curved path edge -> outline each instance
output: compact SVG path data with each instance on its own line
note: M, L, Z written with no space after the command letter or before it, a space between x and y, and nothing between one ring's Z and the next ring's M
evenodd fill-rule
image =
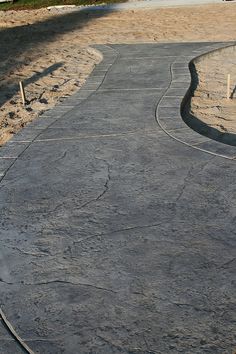
M170 75L171 79L167 89L161 99L157 102L156 111L156 120L161 129L171 138L181 143L203 152L233 160L236 158L236 152L235 147L224 144L206 137L203 142L202 135L191 129L183 120L183 112L191 96L191 73L189 67L190 63L197 58L212 52L235 44L235 42L232 43L226 42L224 43L212 43L207 46L203 44L202 48L193 51L191 56L180 56L173 61L170 66ZM51 110L47 111L24 128L2 147L0 149L0 182L4 179L5 175L18 159L38 137L52 125L61 118L76 105L78 106L97 92L100 87L103 83L110 69L120 54L109 45L94 45L93 47L101 53L103 57L102 61L96 66L81 89Z
M214 53L219 53L230 50L235 51L236 49L236 43L234 43L212 51L203 54L195 58L190 62L189 66L191 74L191 80L192 78L190 89L186 96L186 97L183 103L182 111L182 115L183 119L190 128L199 133L209 138L218 142L232 146L236 146L236 134L232 132L228 131L220 131L216 128L212 126L201 120L198 116L191 113L191 106L190 108L191 100L192 96L193 98L194 93L198 80L198 75L195 64L207 58L210 58L216 54Z
M116 60L118 56L118 52L107 45L98 45L93 47L102 55L102 60L94 69L80 90L57 105L52 109L47 111L30 123L10 139L4 146L0 148L0 184L9 170L39 136L56 122L65 116L75 105L78 106L95 94L103 83L112 65Z
M158 103L156 110L156 121L161 128L168 136L177 141L193 148L209 154L232 160L236 158L236 148L211 139L204 135L204 141L202 135L189 127L184 121L184 111L192 94L192 84L190 66L192 61L215 51L236 44L234 43L227 43L213 43L208 46L193 51L191 56L179 56L170 66L170 83L165 93Z
M93 168L97 173L97 185L94 183L94 189L90 190L91 180L86 177L91 175L93 159L91 158L92 163L87 170L88 173L82 181L82 188L79 184L78 171L77 167L79 159L84 156L85 150L81 150L81 154L78 154L78 148L68 147L72 156L71 160L63 159L66 156L64 151L59 152L59 157L57 149L60 149L61 139L60 135L45 137L38 137L50 127L53 128L53 124L63 118L64 120L64 128L68 123L66 113L76 107L76 111L81 102L85 102L91 95L95 94L104 83L107 76L110 72L110 69L119 57L118 51L109 46L102 45L94 47L103 54L104 59L94 70L82 89L54 109L33 122L25 128L0 150L1 157L0 162L2 169L0 182L4 180L2 191L2 197L6 206L4 210L5 224L2 232L4 240L8 241L9 234L13 239L13 243L22 241L24 237L29 246L34 244L34 237L43 231L45 219L50 221L51 215L54 215L54 224L48 228L49 231L54 229L59 221L59 227L57 232L63 232L64 248L63 253L67 259L67 267L71 266L71 259L78 261L80 252L74 245L86 242L92 238L104 236L121 234L125 233L124 240L128 239L126 233L134 231L133 236L136 242L137 238L136 232L146 229L155 229L157 233L152 232L146 236L145 241L150 239L152 243L157 241L156 250L161 251L161 255L158 253L151 253L153 257L152 260L158 260L157 254L159 254L162 261L162 251L159 246L160 242L166 242L165 249L169 251L170 241L174 244L174 248L165 256L164 267L167 263L166 258L170 259L171 273L170 279L173 280L179 272L180 289L177 281L176 288L168 288L166 284L166 277L160 276L161 282L156 284L161 291L164 283L164 293L158 298L151 301L158 301L158 306L160 306L160 301L164 303L162 309L165 308L164 315L166 320L166 315L171 313L169 309L170 306L179 307L182 316L186 315L185 306L195 309L197 314L201 311L214 314L218 311L222 312L222 300L221 296L216 300L212 299L214 305L206 305L199 294L199 299L190 294L196 301L201 299L206 308L201 305L199 310L198 301L194 306L186 302L181 299L177 301L179 292L184 294L185 290L182 286L183 278L180 273L181 265L184 272L187 270L195 281L194 285L199 287L199 275L213 274L211 279L207 278L207 289L214 284L219 288L214 276L216 268L218 276L218 269L213 261L217 258L218 250L214 253L212 246L218 236L217 232L223 235L224 249L226 254L223 265L218 266L222 268L223 278L221 287L223 289L226 285L230 293L230 285L226 276L225 267L234 262L235 258L231 258L230 248L230 243L227 244L226 239L228 235L228 242L231 240L231 230L229 224L233 226L234 204L229 202L230 199L225 197L226 202L223 203L220 195L216 192L219 184L221 189L223 189L221 176L225 173L224 166L225 161L217 161L216 168L213 160L206 155L209 154L232 160L236 157L236 149L211 140L191 130L184 122L181 116L181 110L189 93L189 87L191 80L189 70L189 61L202 53L225 46L227 43L213 43L208 45L203 43L201 48L190 50L187 55L180 56L174 52L167 67L170 73L163 78L163 82L167 83L163 89L152 87L151 99L141 104L143 112L138 105L133 115L135 127L137 124L136 116L140 115L142 122L140 131L143 133L146 140L145 122L148 126L153 123L154 128L157 127L154 118L152 108L148 113L147 111L153 102L153 108L156 108L156 119L159 126L162 130L159 135L160 143L154 146L151 144L156 140L156 130L152 131L152 135L145 145L142 139L140 145L136 144L140 136L134 142L135 148L133 153L133 146L129 146L128 153L127 162L128 172L123 166L123 156L126 150L126 145L124 145L124 141L116 142L114 146L119 153L119 162L115 167L114 156L110 152L108 156L104 156L100 153L95 157L98 167L96 171L94 167ZM35 287L50 286L60 287L63 286L70 287L79 286L89 288L91 294L96 296L96 291L101 291L106 292L100 298L101 300L110 298L112 293L116 297L118 292L115 285L120 286L119 281L110 283L110 279L115 279L113 273L109 274L111 278L104 276L104 270L99 275L103 281L97 284L93 277L89 278L89 274L83 275L93 281L89 282L80 281L80 277L67 279L64 272L57 274L54 268L55 277L45 281L47 272L39 279L37 273L37 282L33 281L20 283L21 276L17 279L16 274L13 274L13 280L2 280L5 284L6 288L15 285L25 291L25 287L34 287L37 292L39 290ZM12 311L15 303L9 305L10 301L8 297L7 301L2 300L4 310L7 316L19 333L23 332L22 339L26 338L30 344L35 345L29 338L25 324L29 323L29 315L27 312L27 317L18 317ZM54 156L54 171L49 177L44 186L40 187L44 174L37 176L47 158L46 151L48 148ZM17 160L26 152L26 156L30 151L29 146L33 147L35 142L45 143L51 141L52 144L41 150L36 147L33 154L28 155L28 160L34 161L36 155L39 159L35 161L34 166L30 166L24 161L18 161L19 164L14 165ZM42 219L36 221L37 227L30 231L23 231L20 236L18 229L22 222L28 225L29 221L29 206L31 206L31 216L35 214L35 210L37 210ZM73 188L67 190L61 199L62 204L58 204L58 196L64 187L65 176L70 172L70 166L74 167L73 173L74 183ZM86 229L87 221L79 214L86 209L92 215L97 215L96 226ZM210 241L203 258L202 252L204 249L194 244L195 238L204 237L204 243L207 236ZM22 185L18 185L17 174L12 180L10 174L14 175L15 171L10 169L13 167L21 169L21 174L27 177ZM55 166L62 166L60 177L54 190L54 200L55 204L52 203L51 195L51 185L54 185L54 179L58 173ZM139 303L141 297L143 297L143 293L139 291L131 294L134 297L127 308L133 313L133 303ZM72 213L73 207L80 213L74 214L74 229L71 234L70 224L71 220L65 212L65 218L63 213L68 210ZM32 175L36 183L32 184L30 192L26 199L25 192L31 182L28 178L28 172L31 167L33 172ZM207 188L209 170L216 177L214 181L216 185L215 189ZM85 201L79 199L81 198L79 192L75 200L73 199L75 186L79 191L87 188L89 192L84 195ZM101 105L96 105L92 102L87 102L89 106L92 105L95 113L103 109L101 99L99 96L96 101ZM144 94L143 89L143 78L141 77L138 88L139 96L134 96L133 100L130 105ZM112 116L123 102L122 99L126 95L126 91L116 103L108 119L112 118ZM232 190L229 189L234 187L233 181L230 186L229 179L224 183L230 188L225 190L227 194L233 198ZM128 165L133 156L141 156L142 159L138 160L136 166ZM121 82L119 89L127 90L126 85L129 83L125 72L125 82ZM149 261L143 265L145 281L149 270ZM186 217L184 211L188 210L190 204L196 212ZM124 286L129 286L125 291L130 294L130 287L129 279L123 277ZM40 252L38 257L45 256L43 245L36 246ZM194 160L194 154L191 149L182 148L181 143L187 146L198 150ZM94 156L95 147L91 145L92 147L85 156ZM82 229L81 224L85 226L85 231L82 238L79 232L77 235L77 229ZM164 171L159 170L159 166L161 161L165 161L166 165ZM107 111L110 111L110 104L109 97L105 96L104 103L107 98ZM63 136L64 142L72 138L66 132ZM153 307L145 307L145 312L151 314L153 311ZM174 237L179 236L180 234L182 238L186 237L186 244L181 244L182 240ZM133 271L136 280L140 275L140 269ZM60 257L62 253L58 254L48 254L54 262L54 257ZM65 234L64 225L60 224L62 215L67 228ZM20 193L12 200L12 196L18 188ZM124 118L125 122L129 121L130 114L129 111ZM125 292L119 294L120 297L126 300L127 297ZM150 153L149 146L153 146L152 157L153 158L149 159ZM234 176L234 165L230 160L229 164L233 166L230 173ZM121 181L125 181L126 189L120 188ZM144 239L141 237L142 242L134 245L139 250ZM99 238L99 246L103 252L104 245ZM45 195L40 195L44 187L48 188ZM20 256L25 267L25 255L24 253ZM113 79L116 86L117 78L116 73L113 73ZM105 145L100 144L97 147L101 152ZM11 210L11 205L17 201L19 204ZM124 241L124 246L121 250L122 259L126 245ZM41 316L46 316L48 321L48 313L39 312ZM107 82L104 89L109 92L110 88ZM36 188L38 200L34 199L34 191ZM154 278L148 279L152 283L156 278L156 274L152 274ZM48 267L48 261L42 261L42 265ZM100 316L98 303L95 313ZM110 239L111 243L116 242L117 238L115 237ZM146 150L144 156L140 153L146 146ZM48 168L51 169L50 158L47 162ZM143 198L140 203L140 189L143 194ZM165 268L160 267L161 271L167 275ZM149 71L148 84L150 84L151 71ZM176 263L172 265L173 255L174 253ZM201 199L199 200L194 197L200 193ZM132 250L130 256L133 262L134 255ZM199 177L198 173L202 173L203 167L206 171ZM40 266L40 262L36 261L36 269ZM122 270L121 274L126 274L122 263ZM228 303L223 305L229 310L230 308ZM178 312L175 312L177 321L179 321ZM96 258L93 253L96 269L97 267ZM174 302L170 303L170 292ZM131 188L138 178L138 184ZM117 209L123 211L119 215L116 211ZM153 248L153 247L147 250L147 256ZM87 262L81 264L87 269ZM156 89L160 95L157 102L157 96ZM54 140L58 141L56 148L54 145ZM45 204L45 200L50 201L50 205ZM62 214L57 212L62 206ZM225 233L223 232L225 223L227 226ZM192 266L192 258L197 262ZM194 268L201 266L196 273ZM173 156L167 160L168 153ZM110 208L111 205L115 206L115 211ZM203 225L204 229L198 228L198 225ZM114 267L116 275L119 268ZM154 51L155 61L158 54ZM64 164L65 160L69 161L69 165ZM142 169L145 163L147 167L146 170ZM158 68L160 77L162 68ZM127 137L126 142L128 147L129 136ZM31 218L30 222L34 224L35 220ZM118 249L121 245L118 237ZM225 217L228 217L230 222L225 221ZM216 307L217 300L221 307ZM55 306L55 313L60 314ZM17 272L20 272L16 261ZM210 179L210 187L214 184ZM215 226L215 220L220 222ZM176 256L176 246L179 252ZM118 299L113 299L115 305ZM55 320L53 314L50 320ZM145 120L146 113L149 120ZM190 285L192 284L193 280L190 278ZM152 324L156 322L154 316ZM166 137L163 131L171 138ZM51 238L50 231L47 237ZM50 243L49 248L55 245ZM222 245L220 245L220 253L222 250ZM69 314L67 320L72 318ZM169 48L164 48L167 53ZM133 55L128 60L133 60ZM223 165L220 170L218 165ZM196 177L195 183L191 182ZM205 204L205 209L200 212ZM113 259L114 254L111 254L111 259ZM14 291L9 288L9 293ZM44 345L42 340L39 345ZM198 151L206 153L206 154L198 153ZM116 197L122 194L122 198ZM205 221L205 215L209 218ZM159 269L159 263L155 267ZM117 312L117 318L121 315ZM116 126L120 127L119 121ZM102 122L101 128L105 127ZM38 205L41 200L42 206ZM127 328L131 325L126 323ZM8 175L9 169L12 172ZM72 241L74 248L71 248ZM197 255L193 254L194 249ZM175 143L172 139L180 143ZM197 253L201 251L201 256ZM102 257L99 253L97 257ZM209 294L208 289L205 294ZM225 302L229 299L225 297ZM4 301L9 303L4 305ZM62 346L66 345L63 341ZM17 220L14 219L17 214ZM112 230L109 228L112 224ZM34 257L35 253L30 255ZM31 265L29 271L31 274ZM75 111L73 109L72 116ZM106 137L109 135L101 135ZM64 152L61 156L60 152ZM24 208L21 204L25 204ZM126 210L124 206L128 206ZM193 233L193 237L189 238ZM143 48L143 53L146 54ZM132 172L129 172L129 167ZM204 182L204 177L207 182ZM120 259L117 262L119 265ZM20 298L18 294L15 295Z

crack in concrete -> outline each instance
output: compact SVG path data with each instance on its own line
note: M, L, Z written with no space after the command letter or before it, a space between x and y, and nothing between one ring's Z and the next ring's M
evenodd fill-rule
M29 283L27 283L23 281L17 282L9 282L1 278L0 277L0 282L4 283L8 285L17 285L19 284L29 286L36 286L54 284L68 284L78 286L90 287L95 289L109 292L113 293L117 293L117 291L100 286L95 285L93 284L77 282L62 280L58 279L45 281L39 282L33 283L35 282Z
M105 182L104 187L105 188L103 192L96 198L96 201L102 198L104 195L109 189L109 183L111 179L111 170L110 166L107 161L104 160L104 161L107 165L107 178Z
M176 204L179 201L183 194L187 186L189 177L191 177L191 172L192 172L194 168L192 165L188 172L185 178L184 177L184 182L182 186L182 188L180 192L175 201ZM213 156L203 164L200 167L200 171L196 172L197 175L200 172L204 171L204 170L209 163L210 162L217 157L215 156Z
M236 260L236 257L235 257L230 260L224 263L217 268L223 268L224 269L228 267L226 266L228 266Z
M36 257L52 256L55 256L49 253L37 252L39 253L29 252L21 249L21 248L13 246L12 247L4 245L6 246L4 247L11 249L16 250L25 255L28 255Z
M180 307L184 306L193 308L195 311L200 312L198 311L210 313L215 313L215 311L210 309L202 308L200 308L194 305L187 303L182 303L172 302L172 304L177 306Z
M57 162L65 158L67 154L67 151L64 151L64 153L56 159L50 162L53 163Z
M103 160L106 163L107 167L107 177L104 184L104 189L97 197L90 200L86 202L77 208L77 210L80 210L86 207L90 204L94 202L96 202L100 200L105 194L109 189L109 183L111 179L111 170L110 166L107 161Z
M125 350L129 353L134 352L132 351L138 352L136 351L141 352L143 353L144 352L142 348L137 348L139 347L133 348L125 348L124 346L120 345L109 339L104 337L104 336L97 334L95 335L111 347L118 349L118 350L123 352Z
M179 193L175 201L175 204L178 203L178 202L181 198L187 186L188 180L191 176L191 172L192 172L194 168L192 165L188 172L185 178L184 179L183 184Z
M141 225L128 227L120 229L114 230L109 231L111 232L97 234L88 236L89 237L82 238L76 241L73 241L73 244L81 243L81 242L89 240L89 239L98 237L103 236L111 235L117 233L129 231L135 230L142 229L150 228L159 226L163 224L161 221L160 223L145 225Z
M0 185L2 182L6 177L11 168L15 165L16 161L18 161L25 153L31 146L34 143L38 141L39 136L43 134L45 132L52 126L56 123L65 115L67 111L65 112L64 112L57 118L46 127L42 129L39 129L39 131L37 135L31 140L22 141L18 141L18 143L21 142L25 142L28 144L27 145L19 155L17 156L9 167L5 169L3 173L0 173ZM98 87L95 88L89 96L81 100L81 102L85 102L88 101L93 94L99 91L99 89L102 85L106 78L111 68L115 63L120 56L119 52L115 49L111 48L114 53L114 61L109 68L105 70L106 72L103 78L99 83ZM78 107L81 103L77 103L76 105L72 103L72 107L69 103L67 99L67 105L65 101L64 107L65 106L67 106L71 108Z
M2 278L0 278L0 282L8 285L13 285L14 283L13 282L9 282L5 280Z
M111 346L119 350L119 351L124 349L123 347L115 343L108 339L107 339L104 337L100 335L97 334L95 335L103 341L110 346Z
M117 343L116 343L109 338L107 338L103 336L100 334L96 333L96 336L102 340L103 341L110 346L115 348L119 350L120 351L121 349L123 353L124 349L127 353L139 352L149 354L156 354L158 353L149 349L145 338L144 342L145 340L145 345L147 348L146 350L140 347L130 348L129 348L125 346L120 345Z

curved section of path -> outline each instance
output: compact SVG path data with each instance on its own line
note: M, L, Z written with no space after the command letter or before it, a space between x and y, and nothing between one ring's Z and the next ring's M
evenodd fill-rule
M65 102L24 129L0 150L1 158L0 208L1 218L0 241L0 289L2 309L18 333L35 353L94 353L98 354L127 353L197 353L230 353L234 351L235 329L235 225L236 209L235 198L236 148L218 143L196 133L184 124L180 115L180 105L190 83L188 61L204 52L227 45L223 43L183 43L179 44L153 44L96 46L104 55L104 60L96 68L81 90ZM0 327L0 352L6 354L23 353L12 338Z

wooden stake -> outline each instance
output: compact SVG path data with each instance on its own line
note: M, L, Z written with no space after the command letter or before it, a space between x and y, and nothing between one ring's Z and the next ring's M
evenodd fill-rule
M21 80L19 83L20 89L22 100L23 106L25 106L26 102L25 92L24 89L23 83Z
M227 77L227 100L231 99L230 98L230 74L228 74Z

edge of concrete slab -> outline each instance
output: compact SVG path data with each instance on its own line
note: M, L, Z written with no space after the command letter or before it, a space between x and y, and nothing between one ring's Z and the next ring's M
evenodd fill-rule
M102 59L100 63L96 65L92 73L88 78L83 86L73 95L67 98L57 105L51 110L46 112L38 117L17 133L5 144L0 149L0 182L3 180L8 170L13 166L15 162L39 136L42 133L71 110L78 106L94 94L102 84L110 68L117 58L118 56L118 52L107 45L95 45L94 48L102 55Z
M203 152L229 159L236 159L236 147L224 144L202 135L195 131L185 123L182 115L191 95L191 87L192 81L189 67L191 64L192 60L196 60L217 50L220 50L236 44L234 43L211 43L193 51L191 56L180 56L171 64L170 69L171 79L166 91L156 106L156 120L161 129L171 138L181 143ZM81 89L51 110L46 112L25 127L4 145L0 150L0 183L9 169L13 166L15 162L39 136L43 132L68 112L81 104L98 91L110 69L119 56L117 50L108 45L94 45L93 48L99 51L104 59L96 66Z
M228 49L236 52L236 43L217 49L199 56L195 58L190 62L189 67L191 75L191 86L189 94L186 98L185 103L183 107L182 114L183 119L188 126L192 129L201 134L209 138L218 142L232 146L236 146L236 134L231 132L221 132L205 123L200 119L196 116L192 115L190 112L190 104L191 96L193 96L196 85L197 74L195 64L206 58L210 58L217 52L222 52Z
M236 157L236 147L234 146L225 144L225 142L213 140L213 138L202 134L202 132L197 131L188 125L188 117L186 117L187 106L191 97L193 81L191 74L191 63L195 60L210 55L216 51L225 49L227 47L234 46L236 42L228 43L213 43L193 51L192 54L192 58L189 62L189 57L179 57L171 64L170 69L171 78L168 88L163 96L157 104L156 111L156 122L169 137L181 143L189 146L202 152L228 159L234 160ZM183 95L182 93L178 96L179 89L185 89L186 93Z

